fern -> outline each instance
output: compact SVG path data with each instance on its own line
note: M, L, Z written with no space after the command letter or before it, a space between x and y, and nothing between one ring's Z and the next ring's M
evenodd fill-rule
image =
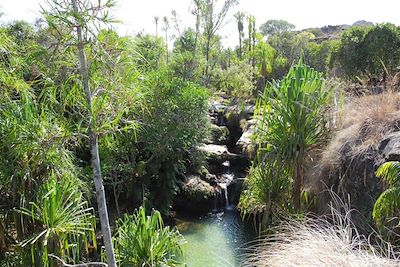
M382 179L387 185L387 189L379 196L374 205L372 215L374 220L378 226L383 226L387 222L397 216L396 215L400 210L400 162L387 162L380 166L376 172L376 176Z

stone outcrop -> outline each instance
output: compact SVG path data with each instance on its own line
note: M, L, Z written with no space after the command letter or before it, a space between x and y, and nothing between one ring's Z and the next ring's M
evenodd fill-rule
M203 153L205 157L207 167L203 166L193 174L187 176L186 180L181 187L181 191L176 200L175 207L179 209L183 209L189 212L204 212L225 207L230 203L235 204L238 200L242 189L243 179L249 166L248 152L250 147L250 137L253 130L254 120L252 120L254 107L250 105L241 108L237 105L231 106L226 106L217 102L213 102L210 106L209 113L211 124L211 137L198 147L198 151Z

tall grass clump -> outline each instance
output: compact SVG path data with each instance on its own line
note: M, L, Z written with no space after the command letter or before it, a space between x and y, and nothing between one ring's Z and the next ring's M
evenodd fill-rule
M359 233L351 220L351 215L354 213L349 210L349 206L344 206L339 209L331 208L332 216L316 218L309 217L301 221L288 220L271 230L272 234L268 235L260 244L254 246L248 256L247 260L243 263L242 267L262 267L266 266L273 267L316 266L361 266L365 267L370 266L400 266L400 260L399 255L395 253L395 249L389 244L383 241L378 234L374 233L369 236L364 236Z
M114 240L117 259L121 266L139 266L148 267L167 266L172 267L182 265L183 251L183 245L185 241L183 237L176 228L171 229L169 226L164 226L161 214L157 211L153 210L149 216L146 213L144 208L140 207L133 215L126 215L117 221L117 231Z
M255 117L258 122L253 140L258 144L257 157L246 180L246 189L242 194L239 207L244 214L272 214L276 208L283 208L288 211L300 211L300 201L303 184L305 163L312 150L321 146L327 135L327 110L331 102L333 94L324 81L322 73L316 71L300 61L297 65L293 66L283 81L271 83L257 101Z

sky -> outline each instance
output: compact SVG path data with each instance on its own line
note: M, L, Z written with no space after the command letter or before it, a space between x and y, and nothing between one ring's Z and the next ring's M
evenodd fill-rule
M248 14L254 15L258 26L270 19L281 19L286 20L295 25L298 30L313 27L320 27L328 25L351 24L359 20L365 20L377 23L389 22L400 25L400 0L304 0L240 0L239 6L233 7L227 17L226 24L219 33L224 39L226 46L232 47L236 45L238 37L236 24L233 18L233 14L238 11L242 11ZM119 0L117 6L112 12L115 18L122 20L121 24L116 25L118 32L123 35L130 34L135 34L142 31L155 34L154 17L171 16L171 10L176 11L184 27L194 27L194 17L190 14L191 0ZM44 0L0 0L0 11L4 13L0 20L2 22L22 19L31 22L40 16L40 4L44 4Z

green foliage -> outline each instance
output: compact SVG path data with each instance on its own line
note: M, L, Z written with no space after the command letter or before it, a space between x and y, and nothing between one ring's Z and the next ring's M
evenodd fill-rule
M387 189L379 196L374 205L372 214L373 218L377 225L381 227L390 225L395 226L399 226L399 218L395 216L398 215L400 208L400 163L398 162L386 162L379 167L375 175L380 178L386 183Z
M364 49L366 52L366 57L364 58L366 66L364 71L372 76L379 77L385 75L385 67L391 74L400 64L400 28L399 28L392 24L386 23L388 24L378 25L371 29L365 36L363 43Z
M155 70L161 66L165 64L165 60L166 52L165 43L163 38L154 36L147 34L139 35L134 38L134 47L133 51L136 55L135 63L140 70L145 71Z
M362 74L362 70L365 69L365 64L366 52L363 46L363 40L369 29L370 28L364 27L352 27L342 33L339 47L338 47L331 59L335 62L340 65L340 70L343 74L349 78L351 78ZM333 64L331 61L331 67Z
M295 29L295 25L283 20L268 20L268 21L261 25L260 28L260 32L265 36L272 35L277 33L281 33L285 32L292 31Z
M33 221L33 228L29 229L30 237L19 244L22 250L28 252L22 254L23 263L32 266L51 266L50 253L64 257L68 261L76 262L80 260L83 253L88 253L88 246L89 242L96 242L95 231L95 219L93 215L93 208L88 208L88 203L84 200L79 188L74 177L63 177L63 180L59 181L53 176L41 186L37 195L36 201L28 203L30 207L22 207L19 212Z
M304 165L308 152L322 144L326 137L326 118L325 113L331 99L331 93L325 85L322 74L305 65L300 61L297 65L293 66L285 78L279 82L273 82L258 99L255 116L257 124L254 140L258 145L257 157L253 164L252 170L246 180L246 189L241 196L240 203L242 213L255 215L255 212L264 212L270 216L276 207L290 209L294 208L299 211L301 189L304 172ZM294 190L289 194L291 186Z
M196 33L191 29L189 29L184 31L180 37L176 40L174 44L173 57L172 68L176 76L181 78L187 80L195 82L200 82L202 67L204 64L203 60L199 52L196 47Z
M335 41L323 41L323 42L319 44L312 42L309 43L305 57L308 57L304 59L307 63L318 71L325 73L328 71L329 61L330 56L332 51L335 44Z
M138 175L143 178L147 176L146 183L151 192L149 206L159 208L164 214L168 213L174 196L178 189L178 182L183 179L185 168L191 161L190 157L196 147L205 137L208 121L207 115L208 105L208 93L205 89L187 81L174 77L167 69L149 73L142 86L146 92L146 110L139 120L143 123L137 142L142 149L138 160L144 164L145 169Z
M216 90L224 92L229 95L244 100L251 98L253 95L254 89L255 87L253 83L253 68L245 62L241 62L236 64L233 64L223 71L223 69L215 70L212 83Z
M171 229L169 226L164 226L161 214L157 211L153 210L150 216L146 216L145 208L141 207L132 215L125 214L123 218L117 221L117 230L114 240L116 252L121 266L141 266L145 267L156 266L154 267L163 266L181 266L183 254L183 245L185 241L182 235L174 228Z
M337 65L344 76L353 81L358 77L368 76L370 78L381 78L391 74L400 65L400 30L395 25L387 23L375 26L361 26L353 27L345 31L341 37L340 44L335 50L331 58L331 66Z

